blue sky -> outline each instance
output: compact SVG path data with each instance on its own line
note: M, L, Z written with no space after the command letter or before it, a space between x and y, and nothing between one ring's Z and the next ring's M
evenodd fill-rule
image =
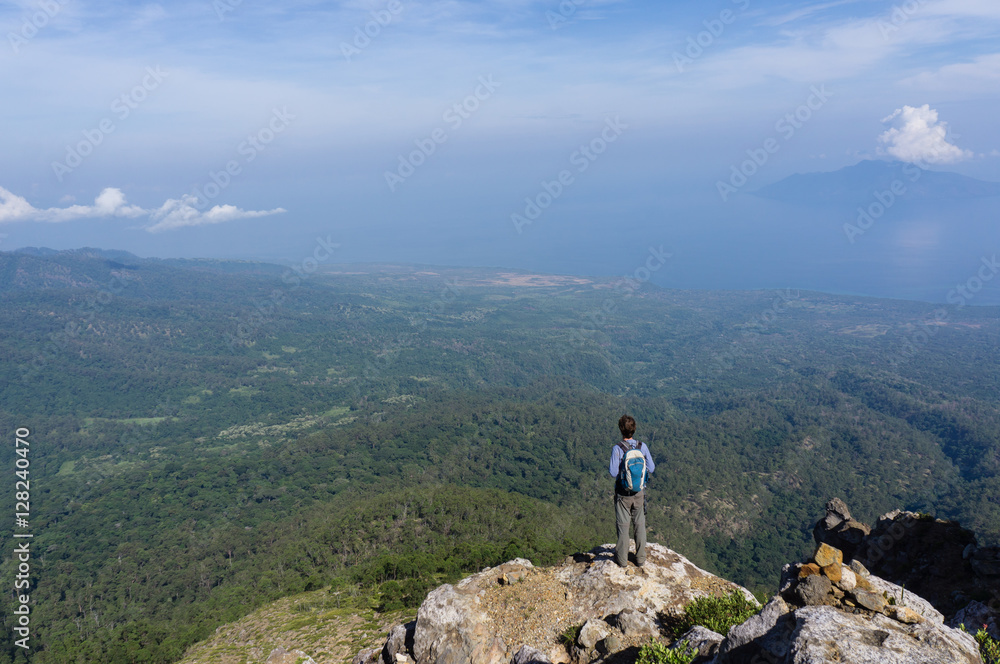
M255 256L293 260L309 253L319 236L340 243L338 259L498 265L602 273L621 271L609 242L639 260L649 246L707 247L739 206L720 202L717 184L770 138L777 147L748 179L747 191L797 172L834 170L866 158L941 156L932 166L999 182L1000 4L993 0L840 1L792 4L759 0L671 3L584 0L284 2L241 0L157 3L42 0L0 3L0 80L5 131L0 136L0 251L26 246L123 248L145 256ZM516 232L532 201L550 202Z

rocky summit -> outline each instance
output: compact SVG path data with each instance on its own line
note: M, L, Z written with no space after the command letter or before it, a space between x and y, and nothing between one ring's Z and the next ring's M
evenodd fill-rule
M639 645L664 632L663 618L682 611L683 607L698 597L727 594L736 589L752 599L748 590L698 568L683 556L663 546L649 543L644 566L621 568L613 561L613 545L608 544L572 557L557 567L539 568L520 558L468 577L455 585L446 584L431 592L420 607L416 621L392 630L383 648L363 651L353 660L357 664L406 662L452 664L506 664L513 661L562 663L607 661L618 653L636 655Z
M620 568L612 561L613 545L605 545L550 568L537 568L522 558L482 571L454 585L443 585L429 594L413 622L392 629L383 647L364 650L355 657L354 664L605 664L635 662L641 646L650 640L669 641L667 626L694 599L707 595L722 596L736 590L752 598L747 590L700 569L678 553L652 543L645 566ZM779 591L756 615L722 635L698 626L674 641L673 647L697 650L694 664L981 664L978 646L970 633L946 625L943 615L928 600L870 573L859 561L845 562L844 551L821 541L810 560L785 566Z

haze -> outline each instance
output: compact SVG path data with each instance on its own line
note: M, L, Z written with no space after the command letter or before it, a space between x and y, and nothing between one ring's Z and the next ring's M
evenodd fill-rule
M319 244L338 245L323 258L330 263L375 261L520 268L548 272L622 276L656 263L649 280L661 286L692 288L799 288L942 301L959 285L980 279L972 304L1000 303L995 271L983 270L997 251L998 196L898 200L853 243L843 230L874 198L815 205L766 200L749 193L796 173L831 172L870 159L893 160L992 182L1000 181L1000 136L995 115L1000 95L1000 4L987 0L840 1L808 4L752 0L682 3L512 0L504 2L253 2L234 0L158 3L43 0L0 4L0 80L4 93L0 172L0 251L29 246L122 248L142 256L254 258L293 263L313 254Z

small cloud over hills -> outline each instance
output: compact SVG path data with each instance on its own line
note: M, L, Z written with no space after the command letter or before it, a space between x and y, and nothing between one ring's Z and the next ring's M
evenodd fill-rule
M262 211L247 211L231 205L216 205L206 210L199 209L197 197L185 194L178 199L168 199L159 208L147 209L128 204L122 191L117 188L109 187L102 190L92 205L71 205L66 207L36 208L23 198L0 186L0 224L26 222L60 223L84 219L109 218L131 218L148 217L151 223L143 227L151 234L184 227L214 224L245 218L255 218L285 212L284 208Z

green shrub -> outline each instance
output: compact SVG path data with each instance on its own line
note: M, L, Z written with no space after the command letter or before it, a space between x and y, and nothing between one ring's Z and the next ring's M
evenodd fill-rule
M980 629L975 636L984 664L1000 664L1000 643L989 636L985 629Z
M568 648L572 647L575 644L580 632L582 628L582 625L571 625L565 629L559 638L560 642Z
M698 654L696 649L690 648L687 641L682 641L677 649L670 649L666 644L652 640L641 647L636 664L690 664Z
M759 607L744 596L742 592L735 590L725 597L702 597L695 600L686 606L683 615L676 621L672 628L675 636L679 636L696 625L700 625L725 636L731 627L743 623L759 611Z

